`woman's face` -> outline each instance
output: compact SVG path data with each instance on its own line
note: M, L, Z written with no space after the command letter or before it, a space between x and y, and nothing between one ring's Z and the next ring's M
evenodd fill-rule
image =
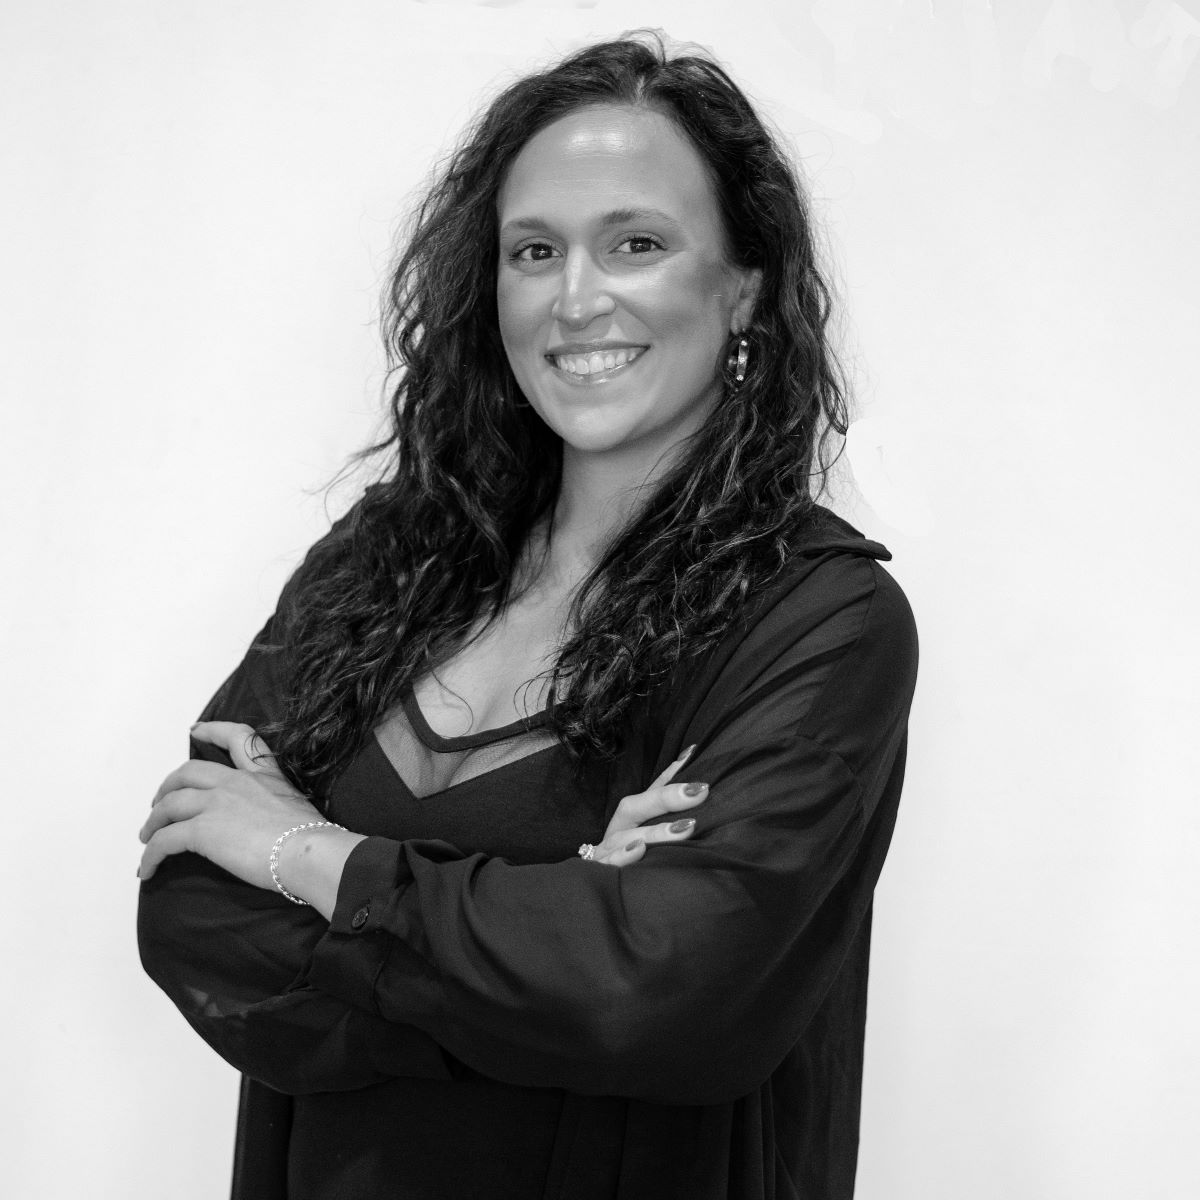
M717 202L700 156L672 122L657 111L601 104L574 112L535 134L514 160L499 194L500 249L497 286L500 331L513 373L526 398L546 423L577 451L594 454L634 452L649 462L700 428L721 393L720 373L730 334L747 326L761 273L737 268L727 260Z

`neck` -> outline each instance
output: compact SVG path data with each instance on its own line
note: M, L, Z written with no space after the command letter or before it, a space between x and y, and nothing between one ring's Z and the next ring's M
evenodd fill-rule
M651 465L622 454L603 455L582 453L564 443L561 483L553 514L553 529L539 581L572 589L596 567L614 536L628 523L670 464L670 456L664 455ZM544 548L548 522L543 522L533 533L539 551Z

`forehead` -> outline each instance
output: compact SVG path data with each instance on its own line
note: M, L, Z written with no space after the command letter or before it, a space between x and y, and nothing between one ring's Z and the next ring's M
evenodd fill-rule
M708 231L720 230L716 202L705 164L687 138L668 117L656 111L619 105L598 105L574 111L535 134L517 155L506 175L498 197L499 224L533 215L584 220L591 215L618 209L658 209L685 223L701 225Z

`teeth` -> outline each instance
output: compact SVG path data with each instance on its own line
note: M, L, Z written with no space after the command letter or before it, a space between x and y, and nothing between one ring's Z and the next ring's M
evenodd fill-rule
M556 366L569 374L585 376L616 368L633 361L642 353L642 348L622 348L614 351L602 352L594 352L588 355L565 355L555 356L553 360Z

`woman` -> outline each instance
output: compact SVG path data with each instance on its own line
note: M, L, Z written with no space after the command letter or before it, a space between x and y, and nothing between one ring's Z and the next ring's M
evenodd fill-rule
M234 1193L299 1197L845 1197L853 1192L871 899L896 813L916 659L912 614L878 561L888 554L813 502L824 431L845 432L842 394L826 339L827 291L816 269L806 209L792 172L741 92L716 65L636 36L592 47L511 86L483 113L425 200L391 284L387 330L398 368L387 473L307 556L255 644L193 729L193 759L164 780L145 826L139 932L144 964L200 1033L246 1076Z

